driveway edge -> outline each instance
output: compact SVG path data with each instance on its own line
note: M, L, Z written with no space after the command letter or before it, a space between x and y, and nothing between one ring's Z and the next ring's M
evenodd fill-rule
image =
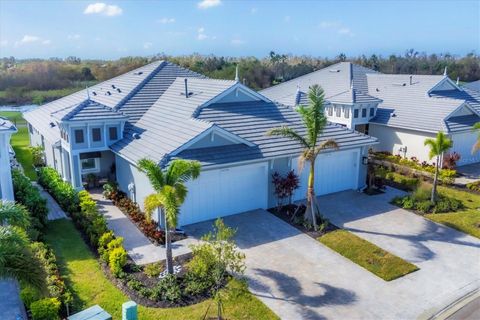
M480 288L476 288L465 295L454 301L452 303L441 309L428 314L421 315L417 320L445 320L447 319L474 300L480 297Z

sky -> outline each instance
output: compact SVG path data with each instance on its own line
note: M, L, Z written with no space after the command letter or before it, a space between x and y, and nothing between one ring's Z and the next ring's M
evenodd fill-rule
M448 53L462 55L473 51L480 54L480 0L462 1L296 1L229 1L225 0L167 1L52 1L38 1L0 0L0 57L9 56L20 58L41 58L74 56L90 59L115 59L119 57L134 55L146 56L162 53L170 55L182 55L196 53L229 56L248 56L265 57L272 50L279 53L328 57L333 57L341 53L351 56L378 54L385 56L392 54L402 54L409 48L428 53Z

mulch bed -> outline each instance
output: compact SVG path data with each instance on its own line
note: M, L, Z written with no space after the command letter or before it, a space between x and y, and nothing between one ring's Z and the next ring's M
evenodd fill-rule
M271 208L267 210L274 215L297 229L315 239L340 228L329 222L327 227L322 230L315 231L312 229L307 229L304 225L300 224L296 224L293 220L293 215L298 206L293 204L282 206L277 211L277 208ZM305 211L305 205L300 205L304 208L300 208L295 216L302 217Z

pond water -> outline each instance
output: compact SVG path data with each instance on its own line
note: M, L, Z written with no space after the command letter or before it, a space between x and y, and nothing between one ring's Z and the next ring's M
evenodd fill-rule
M22 105L18 106L10 105L6 105L4 106L0 106L0 111L19 111L23 113L24 112L32 110L38 107L38 105Z

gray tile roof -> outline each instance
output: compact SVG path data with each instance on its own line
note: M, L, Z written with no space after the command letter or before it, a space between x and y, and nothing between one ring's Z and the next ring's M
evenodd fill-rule
M213 123L238 136L253 143L255 147L248 147L244 145L236 145L198 149L185 150L178 155L183 158L199 160L206 166L238 161L242 161L266 158L273 158L299 155L303 148L297 143L287 138L266 135L266 132L270 129L283 126L288 126L295 129L301 134L305 134L305 128L299 114L290 107L272 102L259 101L257 102L229 103L218 103L210 105L202 109L198 116L199 119ZM377 139L348 129L340 125L329 123L319 141L334 139L339 145L340 149L345 149L377 143Z
M473 90L478 91L480 92L480 80L476 80L478 81L474 81L469 83L464 84L463 86L469 89Z
M374 75L367 75L369 93L378 97L384 101L379 104L376 116L371 122L390 126L430 132L436 132L441 131L448 132L448 128L445 122L446 117L449 115L464 103L466 97L464 91L438 91L429 95L428 92L445 77L441 76L429 75L414 75L412 79L412 85L410 85L410 75L405 75L376 74Z
M113 119L121 119L126 120L127 116L120 112L116 111L112 108L106 106L97 102L88 99L71 108L67 108L52 113L51 116L59 121L82 121L106 119L112 120Z
M260 91L260 93L275 101L291 106L295 106L295 99L298 85L302 93L301 104L309 103L306 94L309 87L315 84L321 85L325 92L325 99L329 100L330 97L345 93L350 91L353 83L353 89L357 92L367 93L367 74L377 73L376 71L348 62L341 62L325 68Z
M9 132L14 132L17 130L14 124L6 118L0 117L0 133Z
M472 128L475 123L480 122L480 117L477 115L465 115L463 116L458 116L449 118L446 122L446 125L449 131L450 132L454 132L467 131L472 130Z
M356 89L350 89L346 91L326 98L329 102L334 103L344 104L365 103L380 103L382 100L365 93Z

